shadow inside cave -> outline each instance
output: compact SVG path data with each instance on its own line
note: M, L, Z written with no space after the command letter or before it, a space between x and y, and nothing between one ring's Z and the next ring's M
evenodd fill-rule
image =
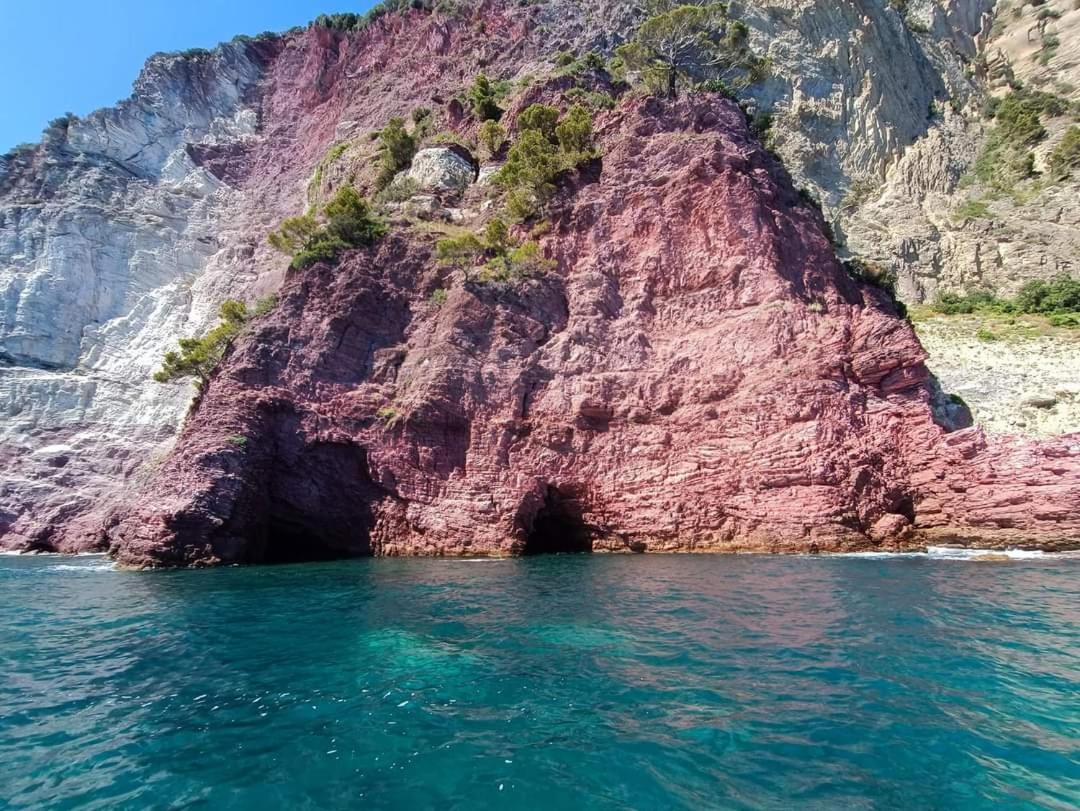
M261 514L255 519L245 556L248 563L277 564L328 561L370 556L372 552L370 536L374 521L371 505L383 495L369 477L365 448L347 443L316 443L303 448L286 460L278 459L262 505Z
M533 519L532 526L526 537L523 554L527 556L549 554L575 554L592 552L594 532L584 520L580 500L571 493L549 485L545 498L544 504Z

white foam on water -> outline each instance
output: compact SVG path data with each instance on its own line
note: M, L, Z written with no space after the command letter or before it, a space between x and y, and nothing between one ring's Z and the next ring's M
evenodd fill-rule
M1012 560L1054 559L1062 557L1061 553L1049 553L1037 550L959 548L949 547L932 547L927 548L927 555L932 558L938 558L954 560L975 560L988 557L1005 557Z
M90 572L115 571L117 567L115 562L104 563L91 565L80 565L60 564L50 567L50 571L65 572Z
M68 553L16 550L1 550L0 556L17 556L40 557L75 558L100 557L106 557L108 553L102 552L81 552L72 554Z
M1071 558L1080 559L1080 555L1067 553L1051 553L1037 550L971 548L929 546L926 552L882 552L878 551L826 554L821 557L834 557L870 559L916 558L957 561L982 561L994 558L1006 558L1010 560L1049 560Z

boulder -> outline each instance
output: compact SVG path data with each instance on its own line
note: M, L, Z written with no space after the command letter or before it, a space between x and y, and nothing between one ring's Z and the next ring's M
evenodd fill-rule
M416 154L407 175L424 191L439 192L454 192L459 193L475 181L477 172L471 157L466 157L464 148L456 147L434 147L421 150Z

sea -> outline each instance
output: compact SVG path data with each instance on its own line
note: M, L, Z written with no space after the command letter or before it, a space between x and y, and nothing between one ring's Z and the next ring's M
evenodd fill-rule
M121 571L105 557L0 556L0 809L513 809L1075 809L1080 806L1080 558L1019 553L1000 561L941 549L923 555L804 556L556 556L501 560L369 559L315 564L164 572Z

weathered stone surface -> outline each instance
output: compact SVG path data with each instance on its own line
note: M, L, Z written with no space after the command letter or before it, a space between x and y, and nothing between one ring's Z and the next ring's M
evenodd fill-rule
M408 177L417 183L420 189L431 191L461 192L476 180L477 172L475 164L464 156L459 150L446 147L432 147L418 151L408 172Z
M351 180L370 192L376 145L368 136L393 116L407 117L420 105L435 109L438 128L475 134L457 95L480 70L503 79L544 74L554 50L608 50L623 39L634 18L633 5L612 0L583 3L558 0L528 7L486 0L459 17L415 12L387 15L364 32L346 35L319 28L254 43L235 43L196 57L162 56L151 60L130 101L49 133L32 153L0 157L0 423L0 547L73 549L100 542L86 509L104 507L106 497L151 475L167 451L191 394L189 387L152 385L148 376L177 337L205 329L222 298L254 298L278 287L288 263L265 245L266 232ZM911 185L952 183L978 138L967 125L941 135L943 149L921 149L923 171L897 169L913 147L935 137L940 123L927 114L931 98L953 98L967 111L981 101L980 83L964 73L990 28L989 0L909 0L908 9L930 32L917 34L888 3L774 0L768 4L733 4L750 26L752 42L773 64L770 81L750 91L760 109L775 112L775 141L798 184L810 186L833 211L854 179L902 176ZM904 248L912 278L936 278L937 256L895 239L912 219L897 205L886 219L890 231L863 244ZM1022 228L1011 234L999 268L1006 271L1020 255L1023 276L1037 266L1041 252ZM956 248L958 273L969 255L981 269L985 253ZM646 425L650 411L634 405L629 420ZM594 395L582 391L567 401L569 411ZM327 155L344 141L349 149L324 167ZM922 297L938 288L928 283L910 286ZM908 372L900 371L886 385L905 386ZM938 153L957 156L941 169L935 161ZM606 311L621 299L617 290L602 304Z
M597 179L569 185L545 248L559 269L515 288L464 284L431 261L431 238L397 231L374 250L353 253L339 268L319 266L286 280L280 306L235 347L171 455L145 489L106 522L105 534L119 560L131 565L198 564L351 554L509 554L558 543L614 551L810 551L911 547L929 539L1058 545L1080 538L1080 438L1041 444L989 440L975 428L948 434L932 420L923 352L910 325L900 319L879 290L855 282L836 262L818 216L779 175L779 166L754 142L736 105L704 97L675 104L629 100L600 123L604 165ZM450 289L442 307L425 303L436 286Z

